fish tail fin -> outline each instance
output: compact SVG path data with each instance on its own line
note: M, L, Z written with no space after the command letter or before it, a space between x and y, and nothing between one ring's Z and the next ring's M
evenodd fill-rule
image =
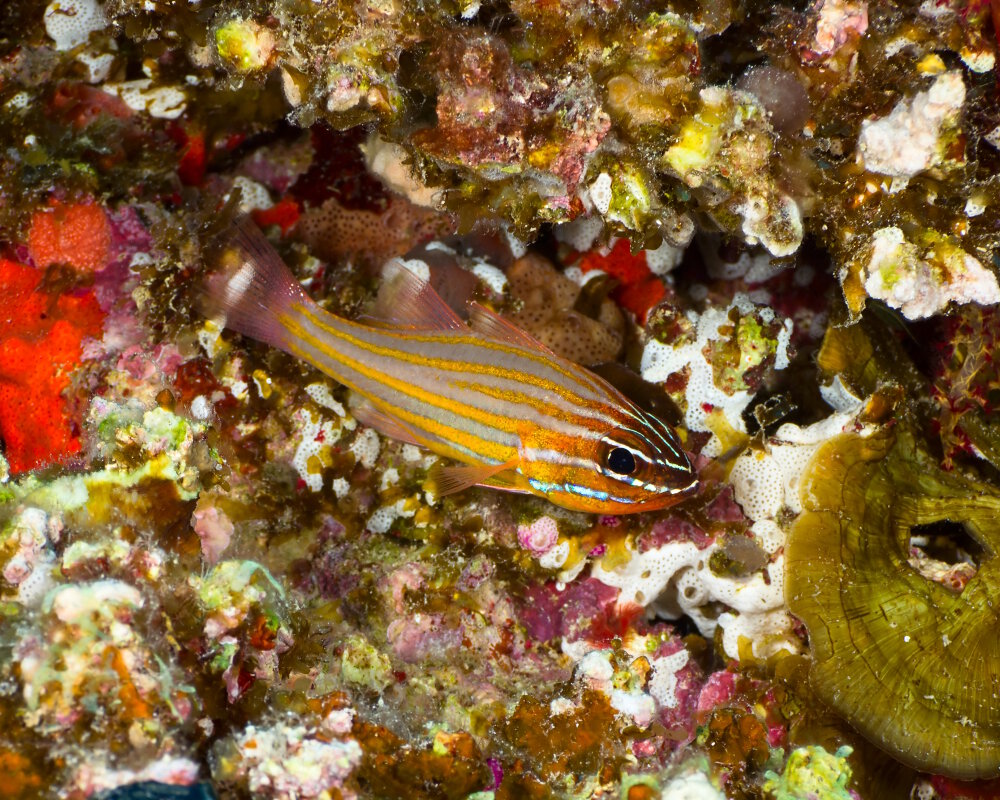
M285 350L290 335L284 321L295 305L312 303L272 245L247 216L236 220L232 233L221 236L214 260L217 266L205 280L201 301L201 310L205 316L218 321L222 326Z

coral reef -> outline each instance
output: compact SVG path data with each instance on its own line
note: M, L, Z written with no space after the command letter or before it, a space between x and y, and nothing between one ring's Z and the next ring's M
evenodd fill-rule
M734 0L440 0L201 0L197 2L14 0L0 4L0 792L9 798L123 798L157 786L222 798L628 798L944 800L1000 796L995 585L1000 476L998 354L1000 286L1000 12L986 0L738 2ZM697 492L669 510L619 516L568 511L541 498L476 487L436 497L436 456L367 425L378 422L351 392L294 358L207 320L202 290L238 215L250 216L320 307L352 320L376 314L375 295L400 260L464 319L471 299L613 383L639 407L675 427L699 475Z

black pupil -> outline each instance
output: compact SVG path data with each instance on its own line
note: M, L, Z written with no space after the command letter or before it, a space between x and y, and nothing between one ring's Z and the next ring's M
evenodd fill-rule
M628 449L618 447L611 450L608 456L607 463L610 470L618 474L629 475L633 473L636 468L636 464L634 456Z

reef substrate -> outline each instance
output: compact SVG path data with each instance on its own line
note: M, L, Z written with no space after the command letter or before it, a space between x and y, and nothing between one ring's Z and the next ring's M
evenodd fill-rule
M1000 797L1000 697L995 608L999 494L1000 106L997 65L1000 6L982 0L742 2L735 1L211 0L7 0L0 10L0 794L7 799L122 797L154 784L225 798L464 798L947 799ZM385 261L400 256L460 312L475 298L564 356L599 371L678 428L701 476L698 494L668 511L617 517L565 512L541 499L474 489L439 499L426 482L435 457L361 425L345 389L285 354L224 331L198 309L214 243L248 213L322 307L353 318L370 310Z

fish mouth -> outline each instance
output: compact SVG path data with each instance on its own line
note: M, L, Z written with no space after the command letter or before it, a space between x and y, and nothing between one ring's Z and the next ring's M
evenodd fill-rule
M690 482L685 485L679 486L675 485L667 485L657 486L647 485L646 488L659 494L667 494L681 496L692 494L699 488L700 481L696 473L690 472Z
M657 489L658 493L668 493L683 496L695 492L700 484L700 478L688 452L682 448L678 448L681 464L666 459L658 466L668 475Z
M696 493L700 485L700 480L697 474L692 469L691 478L691 482L686 486L676 490L675 493L681 495L687 495Z

